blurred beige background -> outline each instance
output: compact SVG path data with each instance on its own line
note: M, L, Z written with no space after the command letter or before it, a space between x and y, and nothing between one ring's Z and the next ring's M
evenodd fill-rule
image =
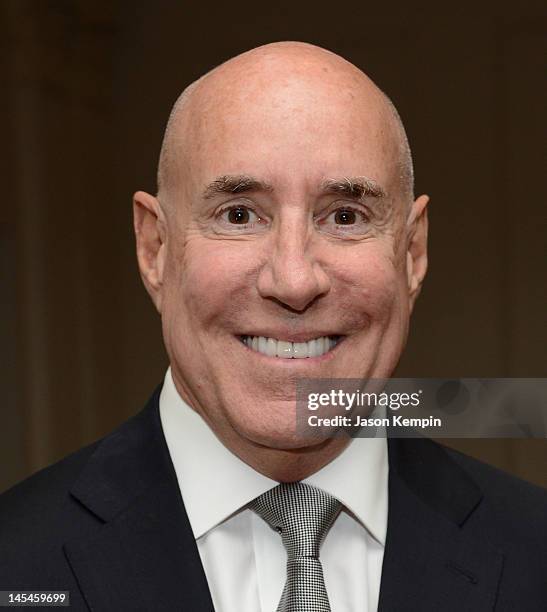
M131 225L131 194L138 188L155 191L155 167L164 125L173 100L187 84L226 58L259 44L282 39L300 39L331 48L366 70L393 99L405 122L414 154L418 191L431 194L430 272L415 314L409 345L398 371L399 376L546 377L547 332L546 191L544 158L547 19L542 2L475 4L449 12L438 10L437 3L381 8L362 2L336 4L336 14L323 12L311 3L214 7L178 2L6 0L0 7L5 36L1 37L2 116L8 118L1 153L5 179L0 221L1 318L3 351L0 447L0 490L107 432L141 408L166 368L158 318L138 279ZM543 440L450 440L450 444L534 482L547 486L547 442Z

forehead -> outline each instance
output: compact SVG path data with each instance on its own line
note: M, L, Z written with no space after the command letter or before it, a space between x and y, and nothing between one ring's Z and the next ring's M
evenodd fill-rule
M254 72L238 74L236 78L206 83L193 97L180 124L181 138L186 144L180 160L186 176L197 187L215 176L230 174L248 174L272 181L317 182L329 176L367 176L382 184L390 182L397 159L397 143L392 119L380 92L362 82L354 74L334 75L319 70L299 71L289 73L278 72L274 75Z

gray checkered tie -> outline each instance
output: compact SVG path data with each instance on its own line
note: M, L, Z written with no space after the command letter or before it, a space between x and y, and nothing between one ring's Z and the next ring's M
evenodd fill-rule
M319 556L320 545L341 508L339 501L321 490L306 484L298 483L283 483L265 493L251 502L250 508L258 514L272 527L281 534L283 544L287 552L287 578L277 612L330 612L330 606L325 586L323 572Z

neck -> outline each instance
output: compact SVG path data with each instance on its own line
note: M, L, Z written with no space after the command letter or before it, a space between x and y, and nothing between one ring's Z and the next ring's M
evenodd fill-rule
M274 438L270 444L253 440L237 431L226 418L217 413L217 418L213 419L206 411L198 408L200 404L190 391L173 375L173 379L177 391L181 398L200 415L223 445L236 456L259 473L279 482L293 482L301 480L313 474L332 461L349 445L351 439L348 435L333 436L315 441L305 440L309 444L298 448L298 440L293 440L285 447L281 446Z
M242 439L237 436L219 435L219 432L214 432L223 444L233 453L255 470L270 478L279 482L293 482L302 480L318 471L337 457L349 445L351 438L347 436L331 437L313 445L300 448L274 448Z

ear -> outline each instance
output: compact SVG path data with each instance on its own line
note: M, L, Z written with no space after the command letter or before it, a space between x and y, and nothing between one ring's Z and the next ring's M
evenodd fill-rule
M140 273L144 284L158 311L161 312L164 267L166 244L166 226L164 214L157 199L146 192L139 191L134 194L133 201L133 214L137 256Z
M429 197L425 195L420 195L413 204L407 223L407 234L408 238L407 255L407 274L410 308L411 313L420 291L427 269L428 264L427 253L427 239L428 229L427 206L429 201Z

